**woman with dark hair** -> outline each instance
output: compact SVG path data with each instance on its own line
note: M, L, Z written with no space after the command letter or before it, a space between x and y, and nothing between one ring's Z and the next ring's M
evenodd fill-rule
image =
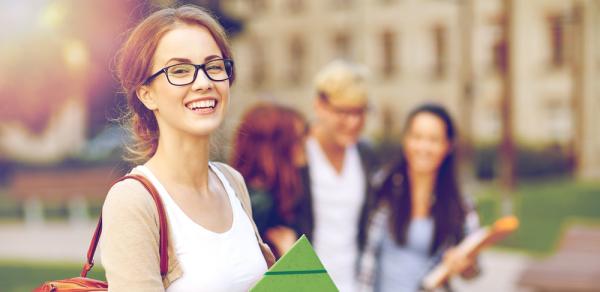
M460 273L465 277L474 276L476 272L475 260L458 254L453 247L468 233L477 227L478 221L477 216L462 198L456 174L456 131L449 115L443 107L433 104L426 104L415 109L409 114L403 135L401 159L380 170L374 177L376 211L371 213L367 239L361 264L361 282L368 285L374 284L375 291L418 291L424 276L438 263L443 260L450 266L453 274Z
M259 230L266 241L274 246L277 255L283 255L295 241L300 233L295 226L295 215L304 190L300 168L307 166L303 146L307 130L307 124L303 116L298 112L290 108L274 104L264 104L255 105L243 117L240 125L235 136L232 164L243 176L248 181L248 187L252 200L253 216Z

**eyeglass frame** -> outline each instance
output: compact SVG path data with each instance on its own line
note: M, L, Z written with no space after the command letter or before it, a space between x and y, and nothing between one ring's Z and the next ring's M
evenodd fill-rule
M152 81L159 76L164 73L167 80L171 85L176 86L186 86L195 82L196 81L199 70L202 69L202 71L208 79L212 81L219 82L231 79L233 76L234 65L234 61L230 59L214 59L208 61L205 63L200 65L189 63L180 63L167 66L161 69L147 78L144 82L144 84L148 84ZM168 76L167 72L169 68L185 64L191 65L195 67L194 75L190 83L183 84L176 84L172 83ZM210 63L216 61L223 61L226 68L229 62L231 69L231 73L227 74L228 78L221 80L216 80L210 77L206 70L206 64ZM226 73L228 71L225 69Z
M342 118L355 117L364 118L366 114L372 110L372 107L368 104L363 107L355 109L348 109L339 107L332 104L326 94L321 92L319 93L319 97L324 104L336 115Z

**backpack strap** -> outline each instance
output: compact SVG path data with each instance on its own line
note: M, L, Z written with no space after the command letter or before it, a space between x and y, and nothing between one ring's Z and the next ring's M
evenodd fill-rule
M244 210L248 216L252 224L261 251L269 268L274 264L276 260L274 255L268 245L264 243L262 239L255 223L253 219L251 206L251 202L249 194L243 178L242 176L229 166L223 163L216 162L212 162L212 165L216 166L219 171L224 174L228 181L234 189L236 195L240 201L242 206Z
M168 228L164 206L157 191L149 180L142 175L134 174L129 174L118 179L111 185L114 185L119 182L128 179L134 179L141 183L152 197L156 205L159 219L159 238L160 272L162 277L166 277L168 270ZM99 220L88 250L87 257L87 261L81 272L81 277L86 277L88 272L90 271L94 264L94 256L102 230L102 215L100 214Z

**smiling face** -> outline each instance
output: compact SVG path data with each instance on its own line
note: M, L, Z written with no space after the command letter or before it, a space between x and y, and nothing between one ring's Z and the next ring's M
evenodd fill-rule
M403 150L411 173L418 174L428 174L437 173L443 161L450 151L450 143L446 133L446 126L443 120L434 114L426 112L422 112L415 115L411 120L408 128L404 136L404 145Z
M165 74L161 74L147 84L139 87L137 95L146 107L154 112L161 133L168 131L177 131L197 136L206 136L213 132L222 122L229 103L229 81L211 81L204 72L200 69L194 82L188 85L180 86L171 85ZM160 40L153 57L152 66L150 70L151 74L169 66L182 63L203 64L215 59L223 59L222 53L210 32L205 27L194 25L178 24L175 28L166 33Z

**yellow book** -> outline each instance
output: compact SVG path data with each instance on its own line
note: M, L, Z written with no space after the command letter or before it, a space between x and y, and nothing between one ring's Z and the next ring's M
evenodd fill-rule
M513 216L507 216L498 220L490 227L484 227L466 237L466 238L457 245L457 252L466 256L473 257L480 253L484 248L493 244L496 242L501 240L518 228L519 222L517 218ZM441 262L423 279L423 287L428 290L431 290L441 286L450 276L450 268L443 262Z

